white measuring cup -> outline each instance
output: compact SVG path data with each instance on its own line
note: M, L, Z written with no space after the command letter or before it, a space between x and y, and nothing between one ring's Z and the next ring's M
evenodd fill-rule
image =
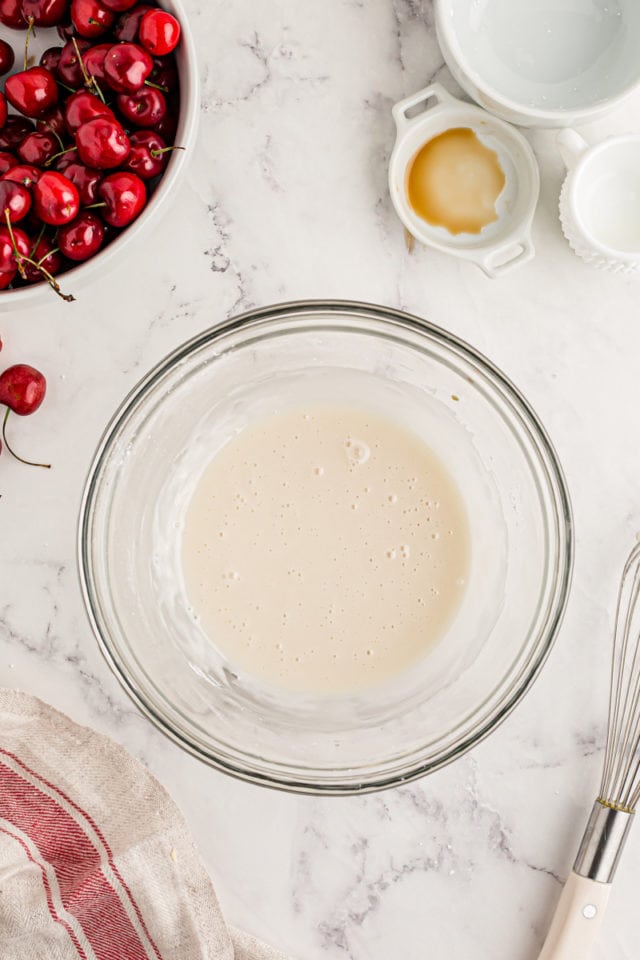
M474 263L489 277L496 277L534 257L534 248L530 237L531 224L539 193L539 170L531 147L522 134L513 127L476 106L454 98L439 84L435 83L394 105L392 112L398 131L389 166L389 189L396 212L408 231L418 240L426 245ZM481 142L496 152L505 177L505 185L496 204L497 220L483 228L479 234L463 233L455 235L440 226L434 226L418 216L409 203L407 192L407 176L413 158L425 143L449 129L462 127L472 129Z
M636 271L640 265L640 134L616 136L591 146L575 131L568 129L560 132L557 138L558 146L568 172L562 187L560 199L560 217L563 231L574 252L585 261L601 269L626 273Z

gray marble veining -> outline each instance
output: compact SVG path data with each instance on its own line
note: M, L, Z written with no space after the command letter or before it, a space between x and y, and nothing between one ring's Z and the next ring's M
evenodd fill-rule
M541 164L543 193L533 228L537 259L498 281L489 281L475 268L418 246L410 255L387 195L386 168L394 137L390 105L435 78L457 93L437 48L429 0L282 0L257 4L186 0L199 46L203 117L197 149L171 212L147 240L70 307L53 299L46 307L2 317L3 363L28 361L48 374L50 394L37 416L11 425L16 446L53 462L52 471L29 470L3 455L0 460L0 681L31 691L126 744L166 784L185 812L230 920L307 960L496 960L535 960L598 784L602 754L612 611L619 567L640 523L640 447L634 442L640 406L640 278L600 275L574 257L562 236L556 214L562 166L549 132L529 134ZM466 338L503 368L538 410L563 460L575 508L577 551L574 587L560 639L537 684L509 720L469 756L424 781L375 796L330 800L286 796L237 783L200 765L162 737L138 713L105 667L83 611L75 571L75 524L81 489L90 457L112 409L148 367L190 335L251 305L304 297L341 297L377 301L414 311ZM640 934L634 890L640 868L640 837L630 837L594 960L628 960ZM639 128L639 97L584 132L588 139Z

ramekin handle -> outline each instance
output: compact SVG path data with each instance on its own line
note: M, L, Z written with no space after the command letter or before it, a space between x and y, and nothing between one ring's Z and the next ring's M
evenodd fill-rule
M494 279L509 271L514 267L522 264L533 258L535 254L535 249L530 236L528 232L519 238L510 240L502 246L496 247L487 252L482 252L477 255L472 255L468 258L478 265L489 278Z
M612 885L592 880L572 872L569 877L562 892L551 926L538 960L587 960L591 955L593 944L602 921Z
M561 157L568 171L573 167L580 157L589 147L589 145L582 136L572 129L567 128L560 131L557 136L556 140Z
M424 113L435 108L444 102L449 103L459 103L440 83L434 83L407 98L395 104L392 109L392 114L398 130L404 129ZM424 107L410 117L406 116L409 111L420 106Z

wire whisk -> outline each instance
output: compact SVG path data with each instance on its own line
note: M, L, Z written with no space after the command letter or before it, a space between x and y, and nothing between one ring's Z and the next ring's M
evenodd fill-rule
M600 791L592 809L572 871L566 883L539 960L587 960L603 917L615 872L640 796L640 543L636 543L626 561L621 578L614 624L614 640L611 666L608 723L604 762Z

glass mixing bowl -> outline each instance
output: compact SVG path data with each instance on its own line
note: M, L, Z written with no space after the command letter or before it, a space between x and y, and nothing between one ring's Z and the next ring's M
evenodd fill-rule
M382 788L423 775L460 756L496 727L532 684L550 650L566 604L572 563L571 509L561 469L549 439L530 407L504 375L465 343L427 322L392 309L347 302L303 302L259 309L209 329L174 352L142 380L118 409L98 447L84 492L79 531L80 574L87 609L104 654L120 681L143 712L176 742L207 763L246 780L300 792L343 794ZM313 402L342 403L383 413L423 437L455 477L467 507L472 545L468 584L462 602L444 637L423 660L395 679L352 696L328 698L268 689L229 663L202 630L189 605L179 564L185 508L201 473L218 448L264 414Z

